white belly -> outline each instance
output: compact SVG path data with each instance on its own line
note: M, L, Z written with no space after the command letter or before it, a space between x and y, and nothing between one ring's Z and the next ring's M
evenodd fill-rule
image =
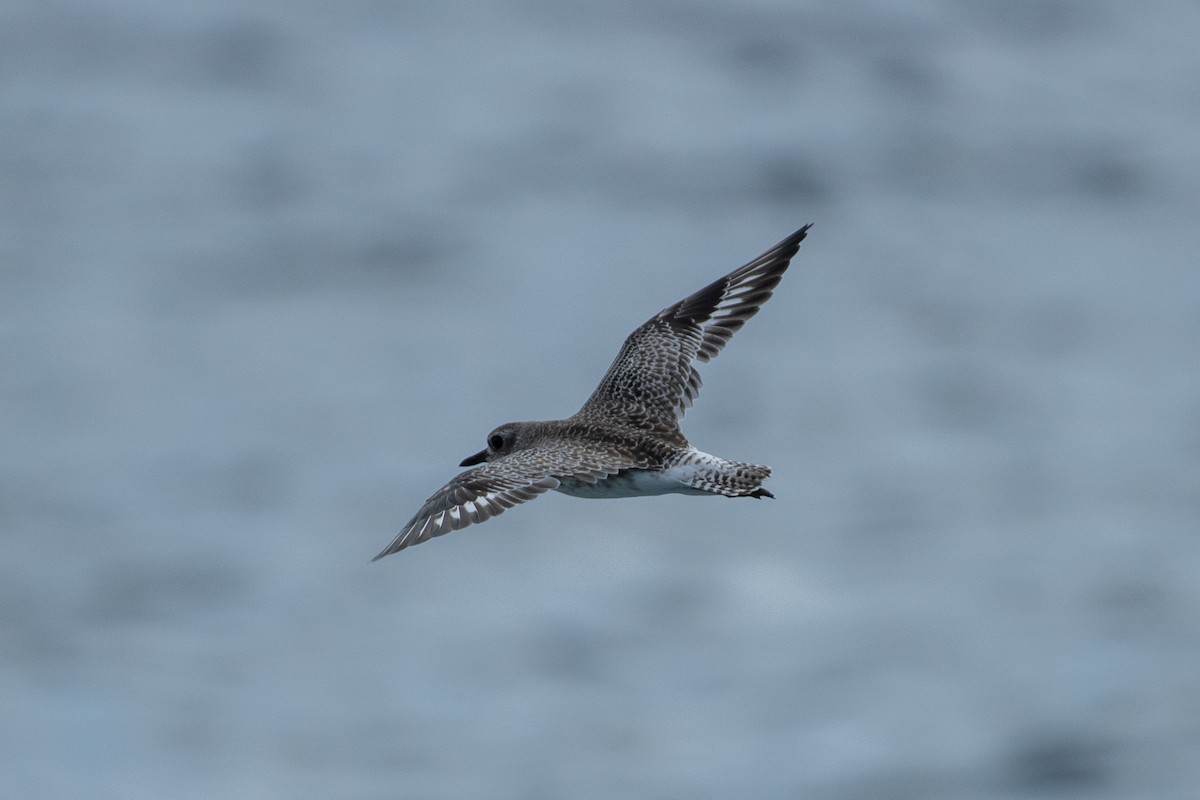
M690 486L682 481L689 477L695 468L689 465L671 467L663 471L634 469L626 470L594 484L570 479L563 480L556 491L576 497L593 499L634 497L677 493L702 495L710 493Z

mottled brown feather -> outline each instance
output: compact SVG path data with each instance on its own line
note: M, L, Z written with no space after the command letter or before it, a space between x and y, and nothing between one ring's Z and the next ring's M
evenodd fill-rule
M636 463L626 459L608 458L577 443L566 442L520 450L460 473L430 497L389 545L372 560L377 560L407 547L464 527L482 522L558 486L561 479L568 478L593 483Z
M701 378L693 362L708 362L717 355L734 333L744 325L771 296L811 226L806 225L755 259L655 315L629 335L609 369L575 419L619 419L638 428L684 441L677 424L699 394Z

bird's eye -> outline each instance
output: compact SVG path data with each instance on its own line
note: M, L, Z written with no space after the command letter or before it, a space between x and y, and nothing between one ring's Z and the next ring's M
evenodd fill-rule
M489 447L494 451L498 451L502 449L504 445L504 438L498 434L492 434L488 440Z

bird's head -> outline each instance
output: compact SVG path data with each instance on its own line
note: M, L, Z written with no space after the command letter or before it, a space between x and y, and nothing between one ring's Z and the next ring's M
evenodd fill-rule
M459 465L463 467L473 466L486 462L493 461L515 451L527 448L533 436L531 428L532 423L507 423L491 431L487 438L487 448L465 459Z

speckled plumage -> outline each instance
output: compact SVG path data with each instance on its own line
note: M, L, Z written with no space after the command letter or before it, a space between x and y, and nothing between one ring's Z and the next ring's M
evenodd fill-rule
M587 498L636 496L669 493L714 494L732 497L773 497L760 483L771 475L769 467L725 460L694 449L680 431L679 422L698 394L702 381L693 363L713 359L731 337L770 297L811 226L806 225L754 260L655 315L627 338L617 357L581 410L569 419L505 424L488 434L488 448L464 460L461 466L472 466L434 493L377 559L433 537L483 521L549 490Z

